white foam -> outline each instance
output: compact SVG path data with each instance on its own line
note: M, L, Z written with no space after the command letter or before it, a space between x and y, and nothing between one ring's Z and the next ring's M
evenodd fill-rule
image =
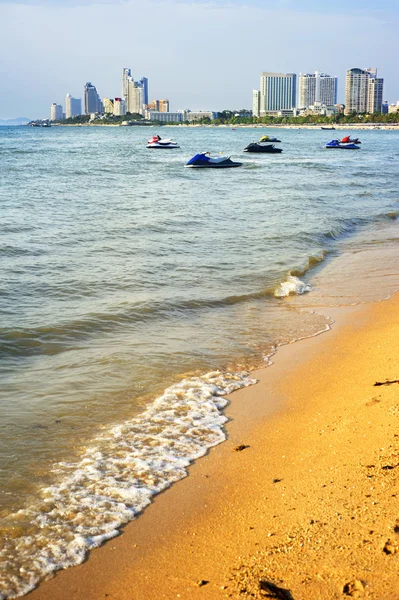
M42 490L36 504L5 518L4 522L11 527L22 522L30 522L29 535L22 530L19 537L5 537L0 552L0 600L19 597L34 588L43 577L53 571L81 563L89 550L118 534L121 525L131 520L151 502L151 497L185 476L190 462L206 453L209 448L223 441L226 437L222 427L227 420L221 411L228 401L222 396L257 382L246 374L212 372L202 377L186 379L168 389L140 416L112 429L95 440L87 449L78 463L59 463L54 468L58 483Z
M290 295L298 295L306 293L312 290L312 288L310 285L303 282L298 277L289 275L286 281L280 284L280 285L274 293L274 296L279 298L286 297Z

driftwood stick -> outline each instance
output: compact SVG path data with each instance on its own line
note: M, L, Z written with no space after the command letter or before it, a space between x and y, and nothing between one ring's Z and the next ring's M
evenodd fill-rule
M395 383L399 383L399 379L396 379L396 380L381 382L377 382L373 385L375 386L390 385Z

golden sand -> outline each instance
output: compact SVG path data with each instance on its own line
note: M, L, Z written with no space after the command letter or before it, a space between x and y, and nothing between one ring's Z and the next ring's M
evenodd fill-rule
M188 477L157 497L143 515L124 529L123 534L92 553L87 563L58 574L29 595L30 600L114 600L290 598L296 600L327 600L346 597L392 600L399 598L399 394L399 384L374 386L374 382L399 379L399 294L389 301L337 311L333 314L337 321L331 332L279 349L272 367L255 372L260 384L234 393L226 413L231 420L227 425L228 440L191 467Z

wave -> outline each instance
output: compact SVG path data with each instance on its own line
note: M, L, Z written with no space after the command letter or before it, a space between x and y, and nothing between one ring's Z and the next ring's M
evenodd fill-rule
M278 298L288 297L290 295L300 295L311 291L312 287L302 281L297 277L288 274L287 280L279 285L279 287L274 291L274 296Z
M301 267L296 268L290 270L289 274L296 277L304 275L308 270L316 266L325 260L325 258L328 254L327 250L323 250L319 253L314 255L309 256L306 263Z
M117 535L121 526L134 518L150 503L153 496L187 475L187 468L192 461L204 455L209 449L225 440L223 425L227 420L221 410L228 404L224 396L236 390L257 383L246 372L236 373L211 372L201 377L186 379L168 388L142 415L112 429L98 438L84 453L80 461L75 463L58 463L53 470L58 482L40 491L34 504L4 518L1 527L3 540L0 552L0 558L3 568L0 574L0 600L17 597L29 593L47 574L83 562L88 551ZM23 524L30 526L23 531Z

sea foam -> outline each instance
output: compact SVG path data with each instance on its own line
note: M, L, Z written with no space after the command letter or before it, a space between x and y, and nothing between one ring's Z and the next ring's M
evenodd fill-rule
M312 290L310 285L305 283L295 276L289 275L286 281L280 284L278 288L274 291L274 296L278 298L286 297L290 295L303 294Z
M186 475L190 462L206 453L209 448L223 441L225 437L223 426L227 419L221 412L228 402L223 396L257 382L246 373L231 373L211 372L201 377L189 378L168 388L139 416L102 434L85 450L79 462L59 463L53 468L57 483L40 491L36 503L3 519L3 541L0 547L0 559L3 569L0 575L0 599L16 598L33 589L44 576L54 571L81 563L89 550L118 534L120 526L131 520L150 503L152 497ZM30 523L28 535L20 524Z

